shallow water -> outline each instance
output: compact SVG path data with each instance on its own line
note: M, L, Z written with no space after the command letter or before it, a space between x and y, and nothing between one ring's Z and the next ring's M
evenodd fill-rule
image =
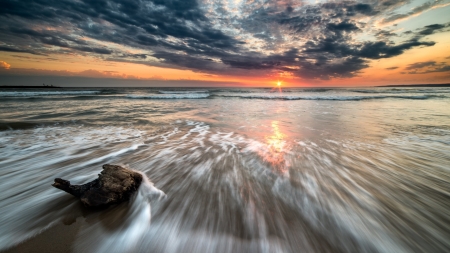
M0 214L0 250L13 246L60 222L68 224L83 219L87 224L79 230L73 246L73 252L448 252L450 248L449 224L450 220L450 90L446 88L286 89L281 91L268 89L96 89L92 88L51 91L0 91ZM88 211L69 195L50 186L56 176L68 179L73 183L84 183L95 178L105 163L120 164L144 173L149 179L130 202L101 212Z

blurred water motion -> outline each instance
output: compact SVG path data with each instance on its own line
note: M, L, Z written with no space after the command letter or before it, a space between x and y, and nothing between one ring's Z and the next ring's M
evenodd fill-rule
M274 168L285 169L287 164L284 164L284 155L287 151L287 142L285 139L289 137L280 131L279 125L279 121L272 121L271 123L272 131L271 135L265 136L267 148L259 149L260 153L265 161L271 163Z
M450 196L450 118L447 111L449 100L417 101L414 110L403 100L384 101L280 101L227 99L219 98L205 100L161 101L110 99L97 99L89 106L83 100L68 98L46 103L40 100L3 102L0 106L11 108L8 112L1 110L0 118L40 122L32 127L0 131L0 214L0 249L7 249L60 223L79 227L71 246L73 252L449 252ZM68 178L73 183L85 183L96 177L104 163L121 164L140 171L148 177L131 201L106 210L88 211L69 195L53 189L50 185L55 177ZM48 123L62 119L71 119L60 124ZM73 109L84 105L83 113Z

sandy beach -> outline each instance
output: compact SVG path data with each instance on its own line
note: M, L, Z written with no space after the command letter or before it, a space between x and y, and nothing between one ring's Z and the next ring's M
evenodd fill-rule
M433 88L385 88L314 89L294 88L274 92L270 89L232 89L94 88L47 91L14 90L0 91L0 163L0 249L6 252L58 252L91 253L158 252L164 253L193 252L220 253L243 252L259 253L286 252L337 253L341 252L374 253L444 252L450 247L445 226L450 208L447 200L449 195L450 125L448 114L450 91L447 87ZM80 200L52 186L55 178L62 178L76 185L84 184L98 178L104 164L118 165L141 172L145 180L130 200L111 208L93 211L83 207Z
M77 221L71 224L65 224L62 222L58 222L50 228L45 230L41 233L8 249L0 252L4 253L23 253L27 252L54 253L69 253L73 252L72 247L75 240L78 232L80 228L84 222L84 218L80 217Z

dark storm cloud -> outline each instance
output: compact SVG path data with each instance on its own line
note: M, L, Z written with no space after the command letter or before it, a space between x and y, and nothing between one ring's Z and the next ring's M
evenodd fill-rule
M323 79L327 79L331 77L351 77L357 75L359 71L368 67L368 59L375 59L388 58L402 54L405 50L419 46L432 46L435 42L428 42L410 41L397 45L390 45L383 41L375 42L368 42L357 44L350 44L345 40L338 40L334 37L307 43L305 51L314 61L300 61L301 70L296 73L300 76L306 76L309 78L317 77Z
M300 64L302 68L297 72L295 74L303 77L312 79L319 78L325 80L333 78L341 78L352 77L359 73L361 69L368 67L367 63L364 59L357 57L350 56L339 60L321 59L316 59L315 58L316 62L312 62L303 60Z
M356 25L352 23L347 20L346 21L338 23L333 23L327 24L327 28L332 31L355 31L360 29L356 26Z
M193 56L184 54L179 54L168 52L159 52L152 55L159 59L166 64L178 66L179 68L186 69L192 68L193 64L197 69L213 72L217 71L221 68L214 62L208 58L201 58L197 56Z
M385 30L381 30L377 32L376 31L375 36L380 39L386 39L384 38L388 39L392 37L397 36L397 34L390 31Z
M331 23L330 18L322 18L322 24L318 27L322 27L321 36L317 36L306 42L301 53L303 57L309 61L299 61L301 69L294 74L304 77L313 78L327 79L331 77L351 77L356 75L363 69L368 67L368 61L383 58L390 58L399 55L412 48L421 46L425 47L434 45L434 42L426 42L420 41L420 38L415 38L396 44L388 40L390 37L396 35L386 31L382 31L377 34L381 37L379 41L375 41L357 42L352 39L352 35L361 31L362 27L347 19L338 23Z
M430 25L411 33L413 37L394 43L389 39L397 35L387 30L378 30L373 41L356 41L354 37L364 32L368 24L358 22L359 18L388 14L395 8L404 4L408 0L392 1L345 1L310 4L299 1L271 2L255 0L244 5L242 18L230 13L223 2L214 3L214 13L208 13L199 1L193 0L50 0L46 1L38 0L3 0L0 9L0 51L39 54L75 54L90 55L109 61L129 62L157 66L185 69L216 74L232 74L249 70L264 74L284 71L303 78L319 79L342 78L355 76L369 66L370 60L394 57L412 48L433 46L434 42L421 41L422 37L444 29L441 24ZM138 53L130 53L129 48L138 49ZM109 42L119 44L115 47L107 46ZM258 46L253 42L259 40Z
M367 15L372 14L374 14L374 11L371 5L367 4L366 4L358 3L360 4L355 4L353 7L356 12L362 13Z
M233 48L238 43L234 39L220 31L212 29L207 23L207 21L195 0L162 1L158 0L150 1L124 1L118 0L104 1L100 0L90 1L28 1L27 2L6 0L0 14L7 16L16 16L26 19L38 19L42 24L56 22L62 25L71 25L81 30L82 34L101 40L105 40L127 44L141 44L153 46L158 45L160 39L170 36L181 39L192 39L204 44L211 43L220 48ZM21 33L41 38L42 34L24 30ZM109 26L101 21L107 21L115 26ZM58 43L53 36L51 43ZM66 15L69 11L72 15ZM124 43L127 39L128 43Z
M428 25L419 30L418 34L419 36L424 35L429 35L433 34L437 32L441 32L445 29L444 28L450 27L450 23L445 23L447 24L436 24Z
M384 19L383 19L382 23L387 23L392 22L406 18L410 17L411 16L419 14L432 8L444 2L444 0L432 0L434 1L429 1L424 3L421 5L415 7L408 12L403 14L392 14L388 17Z
M104 48L100 48L84 46L75 46L70 48L81 51L94 53L99 54L104 54L108 55L112 53L114 51Z
M165 46L163 40L170 36L182 40L190 40L195 41L201 44L210 44L218 48L235 49L235 45L238 44L236 40L218 30L212 29L209 25L208 21L198 5L197 1L191 0L183 0L163 1L159 0L149 1L123 1L119 0L103 1L83 1L87 8L93 10L90 16L92 18L105 20L115 25L115 30L113 34L107 32L101 31L103 25L95 23L101 27L94 27L97 29L92 29L93 25L89 23L83 23L80 27L89 36L102 40L108 40L127 45L139 44L146 46Z
M0 51L8 52L12 52L27 53L38 55L44 55L46 54L39 53L32 50L21 49L15 48L4 46L0 46Z
M10 28L9 32L16 35L21 38L28 39L40 42L46 45L55 46L63 48L67 48L79 51L86 52L101 54L111 54L113 51L106 48L102 48L89 45L89 44L82 40L72 38L64 34L52 31L39 31L23 28Z
M258 60L252 61L241 59L222 59L222 62L235 68L250 69L272 69L277 66L279 66L282 64L279 62L275 62L263 60Z
M284 34L289 34L295 38L310 38L299 48L295 56L290 59L282 59L274 61L275 55L264 57L245 57L221 60L226 64L236 68L255 69L274 69L291 72L295 75L305 78L314 78L327 79L333 77L351 77L356 75L363 69L369 67L369 60L394 57L402 54L407 50L416 47L424 47L433 46L435 42L422 42L419 37L411 38L399 43L394 43L388 39L398 35L389 31L379 31L377 35L378 41L357 42L353 39L354 35L363 32L366 24L357 22L351 17L360 16L372 16L382 12L384 8L392 8L400 5L407 1L375 1L371 4L367 3L357 3L353 1L344 1L340 2L330 2L322 4L303 6L299 10L291 8L287 11L282 12L278 11L277 6L270 7L266 6L256 9L244 20L239 20L240 28L246 29L250 33L254 33L253 37L265 41L265 48L269 49L278 48L278 33L281 29L285 29ZM295 68L283 67L287 65L299 67Z
M419 62L408 65L408 66L404 69L409 71L403 73L412 74L424 74L428 73L445 72L450 72L450 65L448 65L444 62L439 63L435 61L429 61L425 62Z
M119 57L126 58L142 59L146 59L148 55L146 54L122 54L118 55Z
M358 55L364 58L373 59L388 58L402 54L406 50L410 49L414 47L423 46L431 46L435 45L435 42L422 42L415 40L411 40L398 45L388 45L385 41L373 42L369 42L364 44L358 51Z
M324 3L321 7L325 9L336 11L336 15L339 16L354 16L359 14L364 15L371 16L376 14L380 11L374 9L374 6L371 5L366 3L356 3L352 1L344 1L340 2L332 2Z
M432 34L437 30L441 29L445 27L445 25L437 24L432 24L434 25L429 25L424 27L419 33L419 34L424 35L428 35Z
M436 62L434 61L429 61L427 62L419 62L408 65L409 66L404 69L409 70L413 70L422 68L430 66L435 66L436 64Z
M384 41L372 42L367 42L356 44L350 44L345 40L337 41L335 36L331 38L327 38L321 39L315 42L311 41L306 44L305 52L312 53L327 53L339 57L354 56L369 59L373 59L388 58L402 54L406 50L419 46L433 46L435 42L422 42L415 40L411 40L398 45L390 45Z

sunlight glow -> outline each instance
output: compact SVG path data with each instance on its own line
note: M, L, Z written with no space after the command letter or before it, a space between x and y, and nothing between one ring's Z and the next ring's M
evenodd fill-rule
M287 166L285 158L285 153L289 151L289 148L286 141L287 135L281 131L278 121L272 121L271 124L272 130L272 134L265 137L268 150L260 155L264 156L264 160L270 163L278 172L283 173L287 171Z
M279 92L281 95L282 91L282 87L281 89L282 81L279 81L279 80L275 82L276 86L273 87L270 92Z

